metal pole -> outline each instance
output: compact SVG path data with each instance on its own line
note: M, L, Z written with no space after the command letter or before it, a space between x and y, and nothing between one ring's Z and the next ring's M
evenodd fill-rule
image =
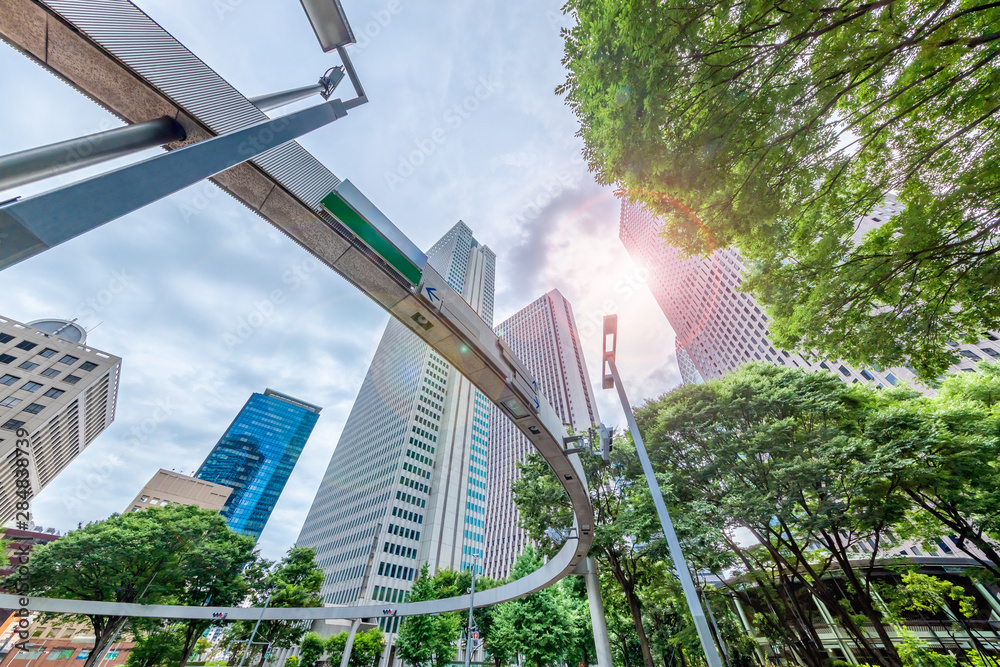
M710 622L715 631L715 635L717 639L719 648L721 649L723 657L727 664L729 663L729 657L727 647L714 615L709 599L707 591L708 581L707 583L707 575L701 589L704 606L707 610Z
M0 157L0 190L21 186L139 152L154 147L186 139L186 132L177 121L169 117L163 117L155 120L131 125L27 150Z
M250 98L248 100L264 112L319 94L328 99L345 76L344 69L338 67L329 69L316 84L281 92Z
M262 609L261 614L256 623L253 629L251 636L248 641L246 649L241 657L239 667L243 667L244 662L250 647L253 643L257 631L269 604L273 591L269 591L264 607Z
M650 461L620 378L614 359L607 358L614 381L636 448L666 538L676 573L680 581L702 647L709 667L724 667L720 657L684 557Z
M348 635L343 654L341 660L340 667L348 667L351 654L356 633L359 627L361 620L360 618L356 619L353 619Z
M586 562L587 571L585 575L595 646L597 655L598 667L612 667L612 660L610 642L603 605L596 561L593 557L587 557Z
M470 603L468 617L466 635L465 660L465 667L470 667L473 648L473 643L472 632L474 621L473 615L474 609L475 579L477 567L476 562L479 557L475 557L472 562L471 575Z
M344 103L337 99L274 119L265 120L243 129L192 144L164 154L42 194L0 206L0 270L10 266L248 160L343 117L347 114Z
M312 85L286 91L250 98L249 101L263 111L274 109L324 92L325 87L322 83L317 83Z

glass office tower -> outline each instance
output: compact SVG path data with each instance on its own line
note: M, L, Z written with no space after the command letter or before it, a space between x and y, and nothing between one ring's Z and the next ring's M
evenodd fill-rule
M321 591L326 603L349 604L361 599L396 603L405 599L423 563L433 571L440 568L469 569L483 550L486 511L487 437L489 430L489 400L401 322L390 318L296 544L317 548L316 562L327 574ZM495 253L479 243L467 225L459 221L428 253L428 261L488 324L493 316ZM398 628L398 618L379 621L391 633Z
M236 532L259 537L318 419L320 408L267 388L264 394L254 393L195 474L196 478L230 487L233 491L221 513Z

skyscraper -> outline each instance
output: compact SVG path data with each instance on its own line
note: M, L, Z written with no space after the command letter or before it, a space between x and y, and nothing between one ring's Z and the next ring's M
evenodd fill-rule
M264 394L254 393L250 398L195 474L195 478L233 489L221 512L233 530L258 539L318 419L321 408L267 388Z
M915 381L915 375L908 368L876 369L858 369L838 361L807 359L800 355L775 348L768 336L767 317L751 295L737 291L745 268L736 249L718 249L705 260L697 257L682 259L677 249L666 245L658 234L662 222L639 204L622 199L620 226L620 238L633 259L650 271L649 287L677 336L675 344L684 382L697 381L691 367L704 379L715 379L745 363L759 361L811 370L831 370L845 382L868 382L882 387L898 384L900 380ZM954 345L963 357L950 371L972 371L976 362L1000 358L1000 332L989 332L986 339L975 345ZM859 222L859 233L875 228L880 222L901 210L901 206L890 197L881 207Z
M321 593L327 603L350 603L362 596L371 600L398 602L405 597L424 562L432 568L468 568L482 549L486 499L487 436L489 428L489 401L403 324L390 318L300 534L297 545L317 548L317 564L327 572ZM459 221L428 253L428 261L488 324L493 316L495 254L477 242L468 226ZM370 552L376 555L366 578Z
M564 423L577 433L585 433L599 419L571 305L558 290L552 290L527 306L496 327L497 333L538 380L540 392L553 407ZM485 574L495 578L507 577L519 553L529 541L525 531L517 526L519 516L511 495L511 485L520 476L517 467L533 449L530 443L504 414L495 406L491 406L489 435L490 449L487 490L490 510L486 520Z
M0 520L14 519L17 505L27 490L32 498L114 421L121 359L86 345L86 331L76 323L58 319L36 321L27 325L0 317L0 456L7 461L15 447L18 429L24 429L30 442L27 468L30 487L22 490L16 485L15 466L9 465L0 469Z

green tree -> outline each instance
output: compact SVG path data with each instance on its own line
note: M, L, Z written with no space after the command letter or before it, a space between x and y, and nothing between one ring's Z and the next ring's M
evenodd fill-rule
M356 634L349 662L350 667L371 667L380 656L385 646L385 639L381 628L376 627L368 631ZM326 641L326 652L331 665L339 665L346 645L347 631L331 636Z
M299 658L296 656L289 656L284 663L284 667L299 667Z
M126 667L164 667L177 665L183 650L183 635L174 624L166 623L160 619L131 619L129 626L133 636L134 643L126 661Z
M648 487L643 483L636 484L638 467L634 447L628 438L617 438L609 464L597 457L583 457L581 461L586 472L595 514L594 539L590 555L596 559L602 572L610 573L623 594L636 636L644 667L654 667L654 660L645 624L640 589L661 572L654 565L665 557L664 542L659 549L649 550L648 545L663 542L660 526ZM539 455L531 455L519 467L520 477L511 487L521 520L521 524L548 556L558 548L544 533L548 527L568 527L572 525L572 508L567 495L549 465ZM710 554L702 549L708 563ZM704 534L703 524L697 532ZM661 484L668 488L665 478Z
M365 632L357 634L352 648L351 661L351 667L372 667L380 657L385 647L385 639L381 628L376 627Z
M315 548L292 547L281 561L273 562L259 557L243 571L249 586L249 601L256 607L262 607L267 601L269 607L277 608L290 607L317 607L323 604L319 592L324 577L323 571L314 565ZM258 667L262 667L269 651L291 648L297 644L306 632L304 625L298 621L263 620L259 625L252 645L243 644L239 651L247 650L248 660L258 659ZM229 626L224 635L224 642L247 642L251 637L256 621L236 621Z
M458 652L455 643L459 636L461 624L461 616L455 613L444 613L439 615L424 615L408 617L402 623L396 639L396 652L402 660L416 667L440 667L452 661ZM434 578L429 574L428 565L424 564L414 584L408 601L414 602L435 599L448 596L438 594L443 591L435 587ZM449 576L438 573L439 583Z
M170 603L190 606L206 604L219 607L235 606L244 600L248 589L242 570L256 557L256 541L251 536L239 534L229 528L223 518L219 515L214 528L186 551L179 565L184 574L183 586L170 599ZM181 656L177 660L179 667L185 667L198 640L213 623L211 619L190 619L179 622L179 631L182 636Z
M1000 319L1000 109L996 91L1000 75L1000 6L986 2L941 3L924 0L888 0L865 3L774 2L758 0L643 2L636 0L569 0L565 7L577 24L564 32L567 80L559 89L580 120L586 158L600 182L619 185L624 196L642 202L664 219L664 240L694 255L735 245L753 269L745 285L768 308L775 343L864 365L912 365L924 378L933 379L957 358L947 341L976 341ZM858 230L858 217L876 212L890 192L904 208L875 230Z
M526 662L539 666L560 662L575 648L573 620L562 590L559 586L551 586L527 596L500 604L494 619L496 642L501 651L508 655L522 655ZM511 573L512 581L524 577L542 566L543 562L529 543L519 555Z
M702 519L749 531L795 587L822 601L865 655L889 665L900 665L868 576L880 544L906 513L909 502L885 478L860 434L868 407L881 399L878 393L866 387L846 385L831 374L810 373L762 364L749 364L717 381L682 388L642 407L635 413L656 468L671 472L672 486L682 502L698 506ZM857 550L869 540L877 546L865 569L856 566ZM883 656L862 625L869 621L888 654ZM834 567L840 572L842 579L827 576ZM735 554L743 552L730 538L730 547Z
M222 563L238 562L232 545L240 543L217 512L190 506L171 505L122 515L115 515L104 521L92 523L38 548L32 554L32 594L38 596L129 603L153 603L173 600L186 595L189 589L188 574L199 568L198 563L219 557ZM87 614L94 631L95 645L83 667L92 667L98 656L103 654L111 637L128 621L127 617Z
M299 661L302 667L312 667L322 658L327 646L326 642L315 632L309 631L303 636L300 645Z
M956 546L996 578L1000 580L1000 551L996 541L1000 531L1000 420L988 401L1000 379L1000 369L982 364L978 373L961 373L946 380L939 396L935 398L892 402L870 415L865 428L866 447L874 453L874 459L886 475L929 520L916 516L913 525L918 529L912 536L934 543L943 534L953 535Z

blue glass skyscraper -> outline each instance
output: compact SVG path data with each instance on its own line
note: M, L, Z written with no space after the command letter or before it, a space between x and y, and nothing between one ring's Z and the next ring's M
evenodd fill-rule
M221 513L236 532L259 537L318 419L320 408L267 388L264 394L254 393L195 474L198 479L231 487L233 491Z

